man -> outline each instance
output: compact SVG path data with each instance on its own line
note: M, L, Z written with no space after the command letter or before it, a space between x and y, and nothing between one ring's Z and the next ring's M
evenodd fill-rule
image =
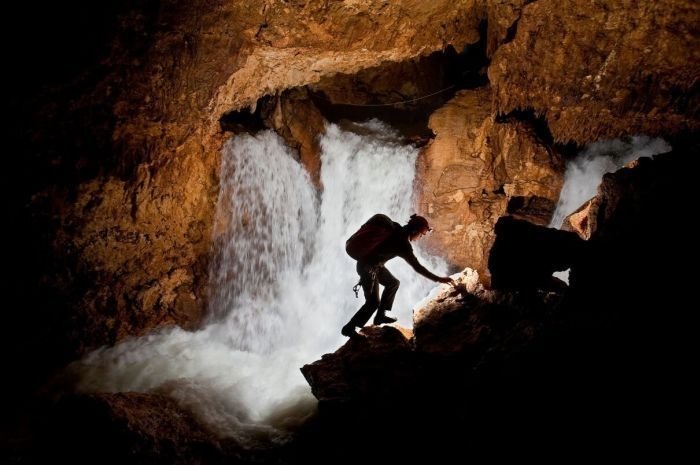
M385 268L384 263L396 257L400 257L410 264L416 272L436 282L454 284L454 280L449 277L440 277L430 272L421 264L415 256L410 242L420 238L432 229L425 218L414 214L405 226L392 221L384 215L374 215L346 244L346 249L350 255L357 259L357 270L366 301L347 324L341 329L341 334L348 337L353 337L358 335L355 328L363 327L373 313L377 311L373 323L376 325L395 322L395 318L386 315L386 312L391 310L400 282ZM360 253L352 253L350 249L354 240L362 235L363 231L367 231L375 238L380 237L381 241L376 245L369 246L370 250ZM379 289L380 284L385 287L380 300ZM378 225L373 229L366 226L373 224ZM372 243L371 239L367 242Z

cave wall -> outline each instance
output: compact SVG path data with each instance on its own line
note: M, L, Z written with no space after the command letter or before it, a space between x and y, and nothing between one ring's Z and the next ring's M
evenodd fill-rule
M495 107L500 113L529 108L545 118L556 141L584 143L634 134L665 136L683 131L697 131L700 100L697 77L700 73L700 51L697 46L700 6L695 1L667 0L655 2L602 1L574 0L569 1L537 0L524 6L511 28L512 37L493 53L488 75L495 94ZM500 6L498 10L512 11Z
M556 151L540 139L531 123L516 120L498 121L491 110L492 92L488 86L477 89L461 91L450 101L431 115L429 125L436 137L421 151L417 164L416 185L420 210L430 217L434 231L425 241L430 250L446 259L449 264L458 269L469 267L477 270L483 282L488 283L488 253L495 237L494 224L506 211L510 200L514 198L543 200L549 206L537 223L547 224L556 204L563 181L563 163Z
M22 154L48 174L33 182L25 213L37 234L29 246L38 249L32 286L39 282L44 301L29 297L29 305L43 306L59 322L60 343L71 347L68 359L92 347L165 325L196 326L205 311L208 252L218 185L219 150L225 138L218 121L227 111L253 109L259 98L296 87L321 83L339 73L348 76L379 65L403 62L452 46L458 51L479 41L484 19L488 21L486 51L492 62L488 69L491 87L462 95L435 114L430 125L438 136L422 156L421 206L444 232L435 235L435 248L454 250L448 258L455 263L477 264L490 239L489 229L511 196L555 198L558 182L546 183L557 171L550 149L541 143L527 121L496 121L496 114L529 108L546 120L556 141L587 142L598 138L643 132L657 136L697 130L697 39L698 7L691 2L673 0L642 6L616 2L491 1L293 2L265 0L242 2L199 0L190 2L133 1L114 14L114 34L105 55L92 66L42 91L23 109ZM482 187L473 186L473 167L494 176ZM417 96L426 86L397 85L403 97ZM460 109L460 99L470 99L473 107ZM450 155L429 155L446 146ZM535 170L533 183L521 171ZM458 129L463 132L448 140L447 134ZM278 117L290 114L282 105Z
M320 80L324 76L339 72L351 73L387 62L406 60L444 48L448 43L460 47L478 40L478 19L471 1L453 2L291 2L271 1L233 2L204 0L191 2L134 1L116 10L110 21L114 32L103 54L68 77L55 78L23 111L25 124L17 140L29 162L40 165L47 175L27 189L26 208L20 208L33 237L25 240L27 249L38 248L32 264L26 266L29 283L21 297L50 321L49 337L22 343L40 356L44 345L61 347L59 359L68 360L91 348L172 324L195 328L205 312L208 257L218 183L219 151L228 134L222 133L219 119L227 112L255 107L260 97ZM311 155L307 164L313 172L313 148L285 99L270 116L288 130ZM30 314L18 316L18 325L30 325Z

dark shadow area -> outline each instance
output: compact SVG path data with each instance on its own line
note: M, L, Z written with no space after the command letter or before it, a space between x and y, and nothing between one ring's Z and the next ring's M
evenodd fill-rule
M450 45L443 51L413 60L399 63L389 63L361 71L353 75L340 74L322 79L320 83L286 91L283 95L293 93L297 90L306 93L325 119L333 123L340 124L352 130L354 122L363 122L373 118L386 122L406 137L407 141L422 145L433 136L427 125L429 116L453 97L458 90L481 87L488 83L486 72L488 60L485 54L485 22L482 26L482 39L475 44L466 47L460 53ZM264 96L257 101L254 110L247 108L226 113L219 119L222 131L236 133L254 133L270 127L270 119L278 98L274 96Z
M676 461L694 450L696 440L687 426L695 396L692 379L697 360L695 348L692 275L678 265L689 254L696 241L690 227L670 228L670 221L682 221L693 208L693 176L697 169L697 138L676 138L673 153L642 159L634 166L605 176L596 205L597 228L586 243L569 232L553 230L513 219L497 224L497 232L507 243L495 251L499 269L491 269L495 283L503 284L512 299L501 304L465 302L462 316L451 310L430 329L415 328L416 352L411 364L415 378L393 375L394 385L384 381L381 395L367 399L322 403L319 415L298 435L293 463L356 463L366 461L406 463L464 463L475 460L531 459L565 461L606 457ZM552 293L537 288L553 269L571 265L570 288L557 290L560 296L551 300ZM443 353L422 349L426 333L434 333L431 341L458 341L462 348ZM354 367L362 353L354 353L338 365ZM391 380L395 364L382 363L386 370L378 379ZM366 443L379 440L383 446L368 448ZM332 386L343 386L334 376ZM454 330L461 338L449 339Z
M260 131L268 128L264 120L263 114L263 110L268 108L275 103L275 97L269 96L264 96L257 101L255 109L245 108L241 110L226 112L219 120L221 130L225 132L230 132L235 134L240 133L249 133L254 134Z
M505 123L511 121L521 121L528 122L533 129L536 137L540 143L546 146L552 147L565 158L570 158L574 156L581 150L582 146L572 142L563 143L555 141L545 118L536 114L533 109L524 109L522 110L515 110L506 114L499 114L496 118L496 122L501 123Z
M426 140L433 136L427 125L430 114L450 100L458 90L481 87L488 83L486 72L488 61L485 52L485 34L482 30L481 40L461 51L457 51L450 45L443 51L405 63L389 64L362 71L351 77L340 75L330 78L310 87L310 94L313 101L327 120L336 123L346 120L360 122L375 118L388 123L411 140ZM380 84L395 80L390 92L383 90ZM338 87L345 88L339 92Z
M110 71L104 60L112 51L113 41L120 33L120 16L128 11L135 15L158 8L158 1L78 0L59 2L41 0L37 2L13 3L4 8L3 48L6 68L8 114L12 115L6 124L7 163L2 174L2 201L8 219L3 235L8 251L5 255L6 272L2 281L2 294L6 303L1 337L2 364L5 370L2 392L1 447L20 447L30 433L26 423L39 409L35 396L37 389L64 363L73 357L77 348L66 341L65 336L76 322L65 296L52 289L58 274L74 265L52 251L51 242L59 220L54 214L66 207L79 183L92 178L115 165L111 143L114 117L109 99L85 105L81 111L72 110L86 90L93 88ZM130 45L135 49L147 47L150 24L145 24L140 33L131 32L133 39ZM79 282L72 292L78 296L84 289ZM35 196L41 190L45 195Z

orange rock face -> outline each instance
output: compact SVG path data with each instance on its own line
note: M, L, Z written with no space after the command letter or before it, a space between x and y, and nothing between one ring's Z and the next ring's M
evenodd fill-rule
M56 199L50 187L37 194L34 199L51 199L52 209L46 213L54 229L47 232L60 272L46 280L57 295L70 295L74 338L91 347L164 325L196 326L204 311L207 264L218 184L219 152L225 138L218 120L227 112L255 107L260 97L276 95L294 87L321 84L340 72L348 76L384 64L406 62L452 46L458 51L480 39L480 23L488 18L486 54L493 58L488 72L492 88L462 93L432 117L430 125L438 136L422 156L417 189L423 210L436 223L431 246L447 252L449 262L460 267L473 266L485 276L484 258L492 238L491 228L512 197L556 199L560 184L556 159L525 122L496 122L495 113L530 108L545 118L556 140L584 142L624 134L673 134L698 128L698 97L695 88L699 72L697 38L699 7L689 0L667 0L639 5L626 2L576 0L562 4L553 0L495 2L475 0L328 1L276 2L265 0L241 2L198 0L159 10L132 11L120 16L109 56L63 94L49 95L32 126L42 128L31 151L59 159L74 155L74 160L107 160ZM273 118L279 131L300 148L302 161L315 177L319 169L313 139L319 116L301 100L283 100ZM416 96L433 86L407 82L400 90L401 99ZM82 137L95 139L83 145Z
M67 305L75 310L75 337L83 348L113 342L132 334L142 334L158 326L174 324L193 328L201 320L205 308L208 258L218 184L219 152L226 136L221 133L219 119L229 111L255 106L259 98L311 83L338 72L351 73L387 62L399 62L440 50L450 44L460 47L478 41L478 19L471 0L426 2L414 0L395 2L275 2L255 0L249 2L197 1L160 11L130 12L121 17L111 54L95 83L64 109L65 115L41 111L49 128L54 120L71 121L72 115L88 113L99 107L102 119L88 121L109 134L116 167L76 186L74 198L53 201L61 207L49 213L59 224L51 234L54 254L70 265L65 276L52 277L50 285L59 294L74 294L75 301ZM314 107L288 94L271 115L271 125L300 150L302 162L318 183L319 163L315 139L323 122ZM50 198L49 189L35 198ZM82 156L96 158L93 152Z
M421 152L418 163L417 182L420 209L430 218L434 231L426 241L433 252L445 257L451 265L462 268L470 267L478 271L484 282L488 282L487 262L489 249L494 239L493 227L500 216L505 213L509 199L516 197L549 199L553 208L558 198L562 183L563 166L557 154L537 140L533 129L523 122L497 122L491 111L491 91L487 88L470 91L462 91L451 101L432 115L428 124L437 137Z
M151 328L171 324L192 327L200 319L203 282L196 277L206 276L200 259L208 253L210 230L209 221L215 197L204 196L202 190L208 187L213 192L211 166L196 156L170 159L163 167L152 169L150 164L142 164L130 183L112 177L83 184L65 219L72 228L59 230L54 242L56 248L73 250L83 272L89 273L95 283L77 304L81 314L90 323L88 327L94 332L92 341L104 337L108 341L118 340L131 334L141 334Z
M337 73L352 74L385 62L398 62L440 50L451 44L460 49L466 45L477 42L480 11L477 0L444 1L405 0L390 2L379 0L365 1L329 2L317 0L298 5L267 2L261 2L262 17L254 36L254 46L243 63L220 90L213 104L213 117L231 109L254 105L259 97L283 89L315 83L325 76Z
M268 114L266 118L268 126L272 128L285 139L286 143L297 150L301 164L305 167L316 187L320 188L321 152L318 138L324 131L324 120L320 112L309 98L308 93L300 89L293 89L276 98L266 113Z
M685 130L698 130L700 125L696 116L700 105L700 97L696 89L700 68L697 25L700 21L700 5L692 0L667 0L640 4L610 0L598 1L578 0L563 2L555 0L539 0L523 7L512 41L500 46L493 56L489 76L498 110L502 112L530 108L545 117L556 141L584 143L629 134L666 135Z

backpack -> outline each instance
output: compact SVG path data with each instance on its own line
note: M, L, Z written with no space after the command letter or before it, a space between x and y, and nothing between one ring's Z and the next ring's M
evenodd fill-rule
M361 260L367 257L386 239L391 235L395 228L395 224L388 216L381 214L376 214L361 226L346 242L346 251L349 256L356 260Z

